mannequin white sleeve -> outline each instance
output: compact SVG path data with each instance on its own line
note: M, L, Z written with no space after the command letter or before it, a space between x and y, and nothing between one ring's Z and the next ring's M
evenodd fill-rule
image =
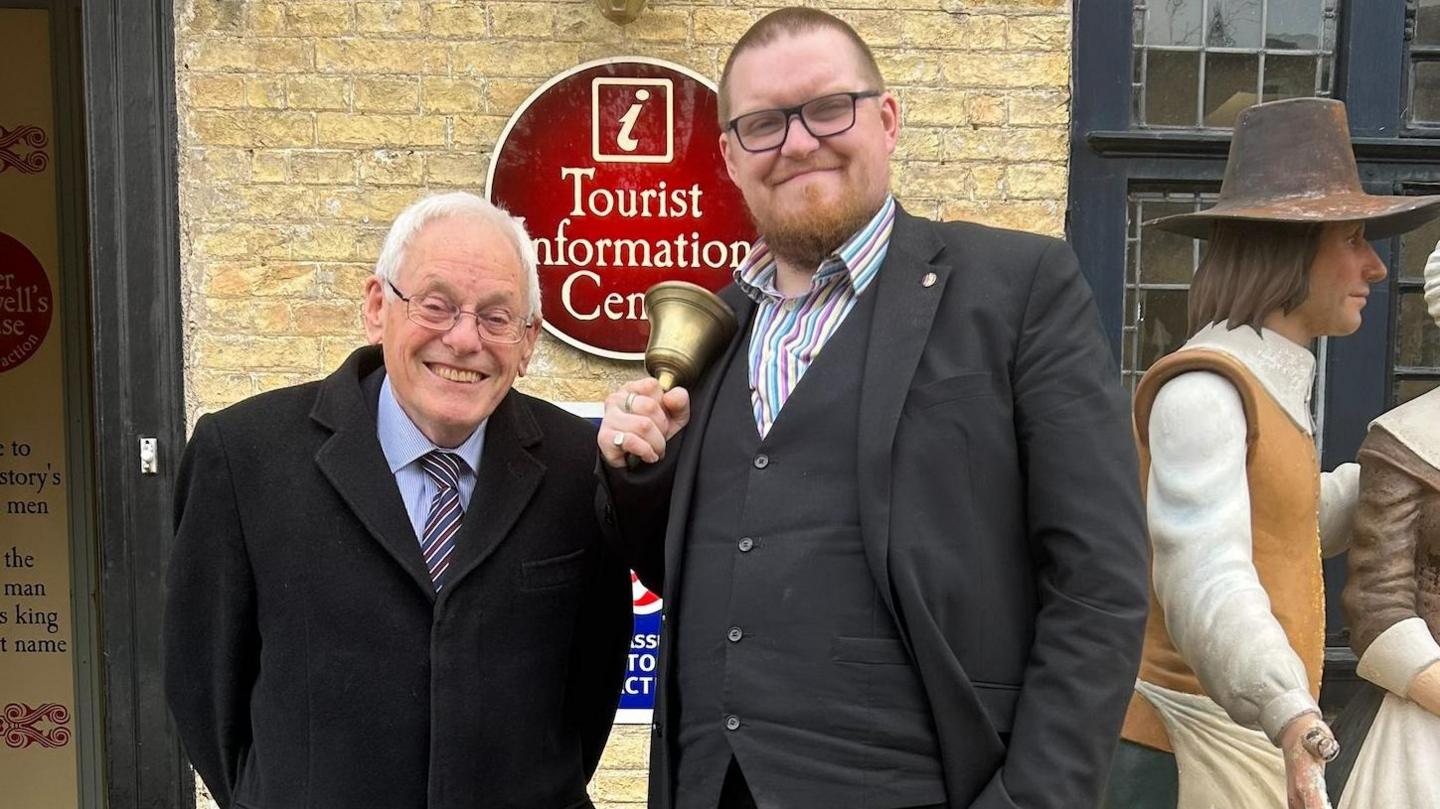
M1174 643L1207 692L1238 724L1262 729L1276 744L1285 726L1300 714L1320 712L1310 693L1305 668L1275 617L1252 561L1250 498L1246 471L1247 427L1240 395L1224 377L1210 372L1187 372L1166 383L1157 395L1148 424L1151 464L1148 481L1147 516L1154 553L1154 586Z
M1344 463L1331 472L1322 473L1319 510L1319 526L1323 557L1328 558L1348 550L1351 540L1351 530L1358 499L1359 477L1360 469L1358 463Z

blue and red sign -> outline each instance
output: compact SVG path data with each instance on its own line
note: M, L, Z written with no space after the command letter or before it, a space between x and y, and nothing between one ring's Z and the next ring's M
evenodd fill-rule
M632 582L634 625L625 679L623 683L617 723L649 723L654 704L661 628L661 599L642 585L637 576L631 572Z

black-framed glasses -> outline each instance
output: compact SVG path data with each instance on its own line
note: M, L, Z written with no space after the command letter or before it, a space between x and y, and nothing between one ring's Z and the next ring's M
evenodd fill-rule
M837 92L816 98L796 106L756 111L739 116L730 120L726 128L735 135L742 148L750 152L770 151L782 147L788 136L790 119L797 115L808 133L818 139L838 135L852 128L856 121L856 105L858 100L880 96L882 91Z
M388 287L407 305L407 319L425 328L446 333L454 327L462 315L468 315L474 318L478 332L482 340L498 344L512 345L520 343L533 320L519 318L504 308L496 307L474 312L462 310L447 298L433 293L417 296L406 297L392 282L387 280Z

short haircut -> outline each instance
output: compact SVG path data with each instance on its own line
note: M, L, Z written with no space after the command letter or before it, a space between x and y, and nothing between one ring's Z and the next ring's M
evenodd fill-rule
M1221 222L1215 224L1188 294L1189 331L1192 335L1211 322L1224 322L1228 328L1250 326L1258 331L1267 316L1277 310L1287 313L1299 306L1308 294L1309 271L1320 247L1320 238L1324 225L1280 222Z
M851 26L839 18L820 10L802 7L790 7L776 10L764 16L750 27L741 37L730 52L722 72L718 92L718 113L722 130L729 124L730 106L728 98L728 86L732 68L738 56L749 50L764 46L785 37L792 37L819 31L836 31L845 36L855 47L860 67L865 79L873 83L874 87L857 89L885 90L884 80L870 48Z
M386 237L374 270L374 275L385 281L395 282L404 263L408 246L425 225L433 221L450 217L469 217L492 227L509 241L518 255L525 278L528 309L526 318L540 318L541 311L536 252L522 221L511 215L504 209L474 194L466 192L452 192L423 198L407 207L394 221ZM387 285L385 295L394 295Z

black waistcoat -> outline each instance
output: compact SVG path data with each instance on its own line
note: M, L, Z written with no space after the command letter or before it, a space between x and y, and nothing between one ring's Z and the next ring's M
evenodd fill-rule
M927 699L867 565L860 533L856 468L859 395L874 294L862 296L793 391L767 437L760 441L751 406L746 351L737 351L724 376L704 436L682 566L678 601L668 627L675 643L671 706L678 715L676 809L714 809L731 755L739 762L760 809L818 806L876 809L943 803L944 791L937 741Z

